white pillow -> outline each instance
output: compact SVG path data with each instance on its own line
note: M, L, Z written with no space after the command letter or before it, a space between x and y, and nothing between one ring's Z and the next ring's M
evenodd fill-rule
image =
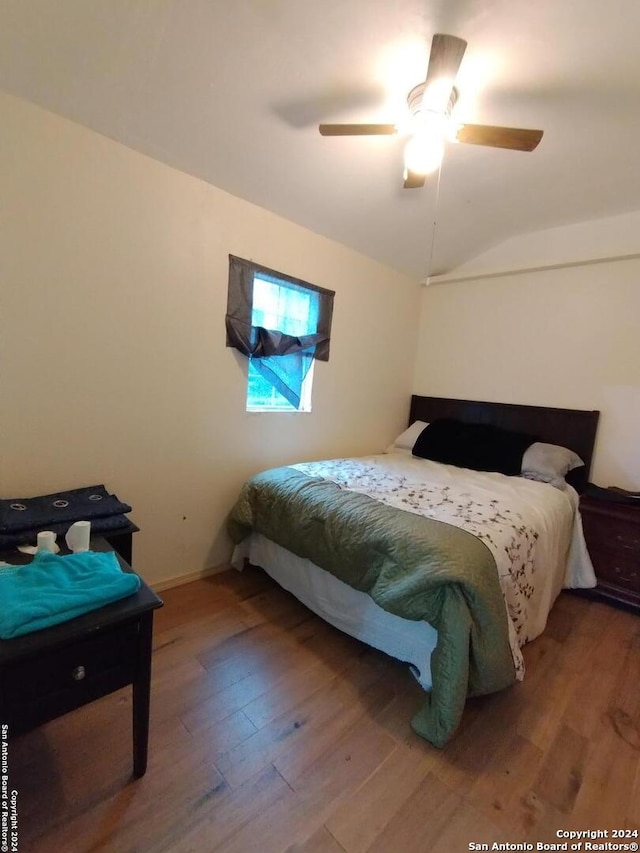
M395 450L405 450L412 451L414 445L417 439L428 423L421 421L415 421L411 426L398 436L385 452L389 453Z
M522 465L522 476L527 478L549 483L557 488L562 489L566 487L565 477L568 472L585 464L583 460L574 452L567 448L561 446L539 442L535 442L527 448L523 456Z

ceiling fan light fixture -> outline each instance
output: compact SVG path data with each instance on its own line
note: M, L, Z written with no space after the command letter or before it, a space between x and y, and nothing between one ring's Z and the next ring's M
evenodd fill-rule
M404 162L406 170L421 175L429 175L440 167L444 153L444 139L442 133L436 133L426 130L420 130L412 136L405 147Z

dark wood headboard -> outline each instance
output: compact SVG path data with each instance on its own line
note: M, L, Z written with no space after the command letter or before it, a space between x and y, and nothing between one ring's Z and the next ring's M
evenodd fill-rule
M568 475L567 480L579 491L583 490L589 478L599 415L599 411L577 410L491 402L472 401L413 395L411 401L409 425L418 419L429 423L437 418L454 418L463 422L490 424L507 429L525 432L536 436L540 441L567 447L577 453L585 462L585 467L577 469Z

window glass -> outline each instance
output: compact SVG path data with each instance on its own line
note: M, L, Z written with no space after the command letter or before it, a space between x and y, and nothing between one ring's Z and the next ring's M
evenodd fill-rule
M319 297L317 293L286 282L279 281L258 273L254 275L251 324L298 337L316 333L318 326ZM247 410L311 411L311 393L313 377L313 361L303 381L300 405L297 409L258 371L254 362L250 359L248 373Z
M265 379L256 369L254 364L250 359L248 368L247 411L290 411L311 412L311 395L313 378L314 364L312 364L303 382L300 405L297 409Z

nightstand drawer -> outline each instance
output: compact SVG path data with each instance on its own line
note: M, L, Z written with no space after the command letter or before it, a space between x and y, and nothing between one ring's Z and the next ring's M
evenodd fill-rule
M619 588L635 592L640 594L640 556L632 551L626 551L619 549L615 551L603 548L590 548L589 551L598 580L609 583Z
M2 722L9 722L12 732L23 731L131 683L134 677L138 634L137 621L103 631L80 642L7 666L2 674Z
M594 514L583 517L585 536L588 546L596 548L604 547L616 550L623 549L635 551L640 561L640 526L632 521Z

